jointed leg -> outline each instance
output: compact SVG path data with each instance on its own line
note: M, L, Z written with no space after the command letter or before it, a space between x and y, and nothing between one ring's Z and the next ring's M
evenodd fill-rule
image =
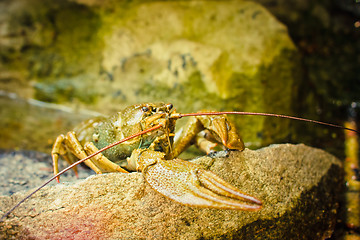
M244 150L244 145L240 137L237 133L235 126L229 121L225 115L221 115L219 116L196 116L190 119L176 138L177 139L174 144L173 155L172 157L176 157L188 147L192 144L197 144L201 150L205 150L207 153L213 149L215 143L220 143L227 148L231 149ZM199 133L203 131L204 129L205 131L203 136L199 136Z
M79 159L82 159L93 153L97 152L98 150L93 143L86 143L84 148L78 140L74 132L69 132L65 135L67 136L61 135L56 139L52 151L52 155L54 171L55 176L59 172L58 167L58 163L59 155L65 158L65 159L70 165L74 162L68 157L72 156L68 156L69 152ZM100 153L90 159L83 162L98 174L106 172L119 172L128 173L128 172L116 164L107 159L107 158ZM56 179L59 181L59 178Z
M116 172L129 173L118 165L113 162L109 160L101 153L98 154L91 158L92 162L104 173L105 172ZM85 150L88 155L92 154L98 151L98 148L91 142L89 142L85 144L84 147Z
M65 156L67 152L65 146L64 148L63 143L65 138L63 134L60 134L56 139L51 152L53 163L53 167L54 175L55 175L59 172L58 167L58 163L59 155ZM75 166L74 170L77 174L77 169ZM69 161L69 159L65 157L66 161ZM58 176L56 180L59 182L59 178ZM70 162L69 164L71 164Z
M70 149L71 153L75 155L78 159L82 159L87 157L88 156L87 154L78 140L75 134L75 132L68 132L65 138L65 142L66 146ZM102 173L100 169L92 162L92 159L88 159L90 160L86 160L84 163L98 174L100 174Z
M207 139L206 135L208 132L208 130L203 130L203 131L198 134L197 134L195 142L195 144L199 149L207 154L211 153L217 145L218 144L214 142Z
M195 139L197 134L203 130L204 128L200 121L195 117L191 117L183 128L177 132L176 132L174 145L172 150L173 152L171 158L174 158L181 154L183 151L191 145L195 143Z
M74 132L69 132L65 135L67 136L62 135L58 136L53 146L52 153L53 164L54 172L55 175L59 172L58 167L58 160L60 155L71 165L73 162L71 158L69 158L73 156L68 154L72 153L77 159L82 159L88 156L87 154L78 140ZM100 169L93 163L91 159L88 160L84 162L88 166L98 174L102 173ZM75 173L77 174L77 170L75 169ZM59 178L58 176L57 180L59 183Z

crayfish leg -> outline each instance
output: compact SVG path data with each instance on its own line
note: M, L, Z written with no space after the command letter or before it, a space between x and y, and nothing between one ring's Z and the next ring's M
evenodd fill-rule
M127 173L129 172L122 168L118 165L111 161L107 158L101 153L98 153L98 154L91 158L91 161L99 168L97 169L101 169L101 172L118 172ZM97 147L91 142L87 142L89 143L85 143L84 148L86 152L90 155L99 151Z
M208 154L214 151L215 148L218 144L214 142L209 140L206 138L207 130L205 130L201 132L196 136L195 144L199 149L207 154Z
M88 156L87 154L80 143L75 134L75 132L69 132L65 135L67 136L62 135L58 136L54 143L52 151L52 156L54 173L56 176L59 172L58 165L58 160L60 155L62 156L71 164L73 163L67 154L70 152L72 154L77 158L80 159L86 158ZM89 159L84 162L88 166L98 174L102 173L100 169ZM59 182L59 176L55 179ZM77 174L77 170L75 170L76 175Z
M226 115L211 116L207 115L200 115L198 116L193 116L189 119L187 123L181 130L176 133L175 141L171 158L175 158L180 154L188 147L192 144L196 144L200 149L208 154L216 145L214 144L218 143L222 144L225 148L237 150L244 150L244 144L239 135L234 124L229 121Z
M68 152L66 147L64 146L65 136L62 134L56 138L56 139L53 145L53 147L51 153L53 164L53 169L54 175L57 175L59 173L58 164L59 157L60 155L67 161L69 165L73 164L75 161L70 160L70 156L68 156ZM78 172L77 167L76 165L73 169L73 172L74 170L76 176L78 177ZM56 180L59 184L59 178L61 177L57 177Z

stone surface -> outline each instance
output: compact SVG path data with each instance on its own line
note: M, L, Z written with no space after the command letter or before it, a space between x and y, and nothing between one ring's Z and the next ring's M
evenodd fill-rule
M242 152L230 152L229 157L211 158L207 157L197 158L195 162L205 165L223 178L246 192L262 199L264 203L263 209L257 212L249 212L193 208L180 205L160 195L148 186L140 173L122 174L108 174L93 176L72 185L63 184L45 188L12 213L5 222L0 223L0 237L5 239L171 239L211 239L215 238L228 239L323 239L330 236L336 220L342 177L341 165L338 159L323 151L302 145L275 145L255 151L246 149ZM1 196L1 213L10 208L28 192L20 192L10 197Z
M22 150L20 151L0 151L0 195L10 195L18 191L29 190L34 188L44 183L48 179L53 176L53 172L51 156L47 154L33 151L26 151ZM83 179L94 173L91 170L80 165L79 167L79 179ZM71 171L64 174L61 178L61 182L73 182L77 180L74 173ZM65 161L59 161L59 169L63 169L69 165ZM56 185L55 180L48 185Z

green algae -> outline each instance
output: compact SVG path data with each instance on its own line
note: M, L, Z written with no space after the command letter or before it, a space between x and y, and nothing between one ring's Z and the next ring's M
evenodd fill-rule
M9 65L14 64L14 70L23 69L22 85L29 85L34 98L44 101L79 106L92 109L99 109L107 114L135 103L161 101L172 102L180 112L193 112L205 109L219 111L223 110L292 113L293 103L296 96L298 73L297 51L287 34L286 28L260 6L249 2L234 2L227 4L216 2L202 3L176 2L118 3L107 2L99 8L73 3L64 2L51 4L47 8L32 9L32 15L25 17L30 26L41 26L45 31L39 31L47 41L31 40L17 55L22 61L9 61ZM289 136L288 123L259 117L244 117L232 116L249 147L258 147Z

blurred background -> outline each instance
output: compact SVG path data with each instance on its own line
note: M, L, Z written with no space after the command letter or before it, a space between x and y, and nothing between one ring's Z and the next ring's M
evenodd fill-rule
M351 0L315 1L306 0L212 1L152 1L74 0L62 1L44 0L6 0L0 2L0 105L1 120L0 149L27 149L49 152L54 139L58 135L70 129L81 120L100 114L109 115L129 105L144 102L172 102L179 112L192 112L205 109L220 111L226 110L267 112L293 115L341 124L348 119L348 109L352 103L359 101L358 93L360 89L359 22L360 9L358 4ZM233 116L247 147L258 148L272 143L291 142L303 142L309 145L324 148L338 156L343 156L344 137L341 130L280 119L257 117Z

